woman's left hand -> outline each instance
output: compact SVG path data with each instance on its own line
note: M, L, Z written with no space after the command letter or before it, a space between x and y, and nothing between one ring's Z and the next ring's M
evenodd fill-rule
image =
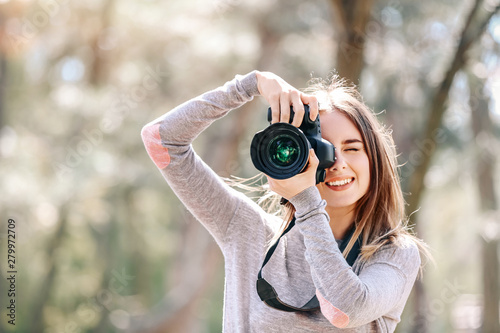
M316 96L302 93L274 73L268 72L256 72L258 89L261 95L267 100L271 107L272 113L272 119L271 123L283 122L290 123L290 106L293 106L295 115L291 124L297 127L301 125L304 115L304 104L309 105L310 118L313 122L318 114L318 102Z
M267 175L268 182L271 190L281 196L288 200L294 196L298 194L308 188L316 185L316 172L319 162L319 161L313 149L310 149L308 163L304 171L290 178L281 180L271 178Z

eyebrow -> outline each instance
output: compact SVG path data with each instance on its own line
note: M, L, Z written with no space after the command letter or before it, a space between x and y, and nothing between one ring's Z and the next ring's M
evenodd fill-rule
M347 139L343 141L342 144L360 143L363 144L363 141L362 141L358 139Z

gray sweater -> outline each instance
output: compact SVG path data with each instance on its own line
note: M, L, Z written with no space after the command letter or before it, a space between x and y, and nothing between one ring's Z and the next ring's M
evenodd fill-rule
M207 228L220 247L225 259L225 283L223 331L231 332L394 332L419 270L420 259L417 247L411 239L403 241L403 245L385 245L366 261L357 260L351 268L342 256L329 225L329 217L325 210L326 204L315 187L310 187L289 200L296 207L296 225L281 241L273 256L264 269L263 276L276 290L283 301L300 308L316 293L322 309L309 313L288 313L271 308L261 301L256 291L256 280L272 231L271 225L277 219L267 214L255 203L244 195L225 184L199 157L194 151L191 144L196 137L214 121L259 95L255 71L243 76L237 76L223 86L195 98L181 105L145 126L141 134L149 155L175 193L196 218Z

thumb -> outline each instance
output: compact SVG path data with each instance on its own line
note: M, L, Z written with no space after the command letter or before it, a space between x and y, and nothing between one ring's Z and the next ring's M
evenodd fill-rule
M319 164L319 160L317 157L313 148L312 147L309 151L309 155L308 164L306 168L306 172L307 171L311 169L316 170Z

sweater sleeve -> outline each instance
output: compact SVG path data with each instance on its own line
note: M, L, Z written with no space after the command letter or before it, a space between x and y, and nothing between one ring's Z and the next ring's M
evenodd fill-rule
M218 88L203 94L184 103L143 127L141 134L145 147L149 155L175 193L183 203L208 230L222 248L225 234L230 221L242 200L249 200L244 196L227 186L199 157L194 151L191 144L196 137L214 121L226 115L230 110L238 107L251 100L258 94L256 73L252 72L243 76L238 75L232 80Z
M418 250L413 242L401 247L393 246L382 247L366 262L359 275L356 275L347 263L339 249L329 225L329 218L324 208L326 204L315 187L310 187L289 200L296 207L296 223L303 236L306 249L305 257L309 264L317 295L323 315L336 327L343 328L360 326L381 318L392 309L405 303L412 288L417 275L420 264L420 258Z

